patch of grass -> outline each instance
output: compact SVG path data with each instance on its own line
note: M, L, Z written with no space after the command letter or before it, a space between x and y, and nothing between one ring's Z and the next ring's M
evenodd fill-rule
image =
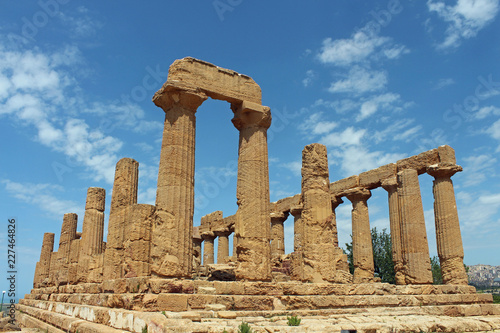
M244 322L242 322L238 327L238 333L252 333L253 331L248 323Z
M166 317L168 318L165 311L162 311L162 314Z
M299 326L301 321L301 319L297 317L299 316L294 316L288 317L287 315L287 317L288 323L287 321L288 326Z
M146 324L142 329L142 333L147 333L148 331L148 325Z

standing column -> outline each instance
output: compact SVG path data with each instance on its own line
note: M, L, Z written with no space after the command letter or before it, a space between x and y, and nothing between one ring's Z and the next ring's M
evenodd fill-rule
M201 235L204 242L203 255L203 265L214 264L214 245L215 235L212 233L204 233Z
M192 270L192 245L194 198L195 135L195 113L197 109L207 97L203 94L195 91L181 90L171 85L165 85L153 98L154 103L165 111L165 119L158 177L156 203L158 219L154 226L151 252L152 258L152 271L156 276L190 277Z
M70 249L71 241L76 239L77 222L78 216L74 213L68 213L64 214L62 227L61 228L61 236L60 236L58 252L64 264L69 262Z
M270 251L270 208L268 159L267 138L267 130L271 123L271 116L270 109L255 103L244 101L238 106L232 103L232 108L234 112L233 124L240 131L239 142L237 189L237 198L238 210L236 214L236 221L235 230L238 241L237 246L237 254L238 266L235 272L236 278L240 280L246 280L267 281L271 280Z
M131 158L122 158L116 163L115 175L113 187L107 237L106 249L104 257L104 280L120 278L124 277L123 266L125 261L124 254L125 232L131 221L129 217L130 212L129 207L137 203L138 173L139 163Z
M335 252L333 226L333 216L331 198L329 186L329 172L326 146L316 143L305 146L302 155L302 200L303 204L302 219L304 233L302 235L303 267L303 281L318 282L333 281L335 272Z
M87 197L82 230L81 253L88 256L100 254L103 252L103 240L104 220L105 198L105 191L103 188L93 187L89 187L87 193Z
M338 233L336 221L336 215L335 211L338 206L344 202L341 198L342 197L334 196L336 197L332 197L331 201L332 207L332 223L333 239L333 243L335 247L338 247Z
M228 230L226 231L215 231L214 233L217 238L218 236L218 243L217 262L219 264L223 264L229 256L229 239L230 231Z
M405 279L406 284L432 284L433 281L430 260L423 208L417 171L413 169L406 169L398 172L397 176L398 186L397 190L401 220L401 229L403 252L403 260Z
M401 234L401 219L399 209L399 202L397 190L397 179L395 175L382 181L382 186L388 193L389 214L390 224L390 229L392 248L392 256L394 265L395 277L395 283L398 285L405 285L405 276L403 270L403 252Z
M41 287L44 282L44 280L49 278L50 265L51 261L51 256L53 252L54 245L54 241L55 233L44 233L43 241L40 255L40 259L36 266L34 282L34 287Z
M433 165L427 167L427 173L436 178L433 182L434 206L437 246L443 280L444 284L459 284L468 285L468 279L463 262L464 253L457 209L453 185L451 178L456 172L461 172L463 167L449 163L442 163Z
M281 256L285 254L284 236L284 223L288 217L289 213L277 212L273 212L270 214L271 220L271 256L272 260L280 260Z
M290 212L294 218L294 252L300 252L302 249L302 235L303 231L301 215L302 213L303 207L302 203L298 205L294 206L291 207Z
M352 240L353 254L354 276L353 281L355 283L374 282L374 268L373 251L367 201L371 196L370 190L363 188L354 188L345 192L345 196L352 202Z
M199 269L201 265L201 245L203 241L199 231L199 227L194 227L193 230L193 272L197 275L199 271Z

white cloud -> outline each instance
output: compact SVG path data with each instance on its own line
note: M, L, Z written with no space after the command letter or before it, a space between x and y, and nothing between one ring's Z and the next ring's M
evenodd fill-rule
M423 129L423 126L419 125L418 125L403 131L405 132L399 133L394 135L393 140L401 140L407 142L408 142L415 138L419 132Z
M498 120L492 124L486 131L486 133L490 135L491 137L495 139L500 140L500 120Z
M48 184L19 183L8 180L2 180L1 183L3 183L6 191L16 198L30 204L35 204L55 218L62 218L65 213L77 213L78 215L83 217L83 210L81 206L70 200L61 200L54 194L55 192L60 196L64 196L64 189L59 186Z
M340 132L336 132L330 133L324 136L319 141L324 144L328 147L338 147L345 146L360 145L362 139L366 133L366 129L360 129L358 130L352 127L347 127L344 131Z
M365 171L377 168L377 167L394 162L405 157L405 154L389 153L378 151L370 152L365 146L357 145L351 145L353 146L346 147L340 152L341 164L341 168L344 172L344 176L348 176L358 174Z
M434 86L433 89L435 90L439 90L445 87L452 85L456 83L452 78L442 78L444 79L440 79Z
M295 162L284 163L279 166L290 170L295 176L299 176L301 175L301 171L302 165L301 161L293 161Z
M475 114L475 118L479 119L483 119L490 115L492 115L499 116L500 114L500 108L499 108L495 106L487 106L480 108Z
M335 93L348 93L361 94L380 90L386 87L387 81L387 73L384 71L370 70L359 66L355 66L350 69L346 79L340 80L332 83L329 89L330 92Z
M361 107L360 112L356 118L357 123L358 122L367 118L377 112L381 108L387 109L392 108L392 104L396 102L400 101L400 97L398 94L390 93L385 93L371 98L367 101L362 104Z
M357 63L363 62L372 58L377 58L384 57L390 59L394 59L409 51L404 46L398 45L394 45L391 38L379 36L365 27L353 33L350 39L341 39L333 40L330 38L324 39L321 51L318 55L319 60L323 63L333 64L339 66L348 66Z
M497 159L489 155L484 154L477 156L470 156L463 159L465 161L464 170L462 177L465 177L465 180L462 184L465 186L473 186L479 184L483 182L489 178L495 175L495 167L497 163Z
M440 49L456 48L460 45L463 39L468 39L476 36L478 32L488 24L493 21L498 12L499 6L499 0L458 0L455 5L448 5L442 1L428 0L427 5L430 12L436 12L438 16L449 23L445 33L445 38L443 42L437 46Z
M393 138L402 133L402 131L407 131L407 127L414 123L414 119L402 119L389 123L391 124L382 130L375 131L373 135L373 139L374 139L376 144L386 140L389 138L395 139Z
M463 234L470 234L468 233L481 234L498 233L498 225L500 222L496 217L500 208L500 193L470 193L461 191L457 193L457 206Z
M306 73L306 78L304 78L302 82L304 86L304 87L308 87L312 82L315 79L316 75L314 71L312 70L308 70Z
M327 133L331 131L339 125L336 122L328 121L325 118L322 112L313 113L309 118L305 120L305 122L299 125L299 129L309 134L319 135Z

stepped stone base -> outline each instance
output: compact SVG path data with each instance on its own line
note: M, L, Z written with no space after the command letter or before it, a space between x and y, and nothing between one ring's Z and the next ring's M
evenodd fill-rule
M84 284L34 289L19 304L18 320L24 326L46 328L50 325L49 332L128 332L142 332L147 325L148 332L221 332L237 332L237 327L243 321L250 323L255 332L339 332L343 330L356 330L360 332L458 332L473 332L500 329L500 305L493 305L491 294L476 294L474 286L446 286L420 285L398 286L380 283L343 285L339 284L283 282L277 283L249 282L226 282L195 280L132 278L107 281L101 284ZM299 327L288 327L286 316L297 315L303 319Z

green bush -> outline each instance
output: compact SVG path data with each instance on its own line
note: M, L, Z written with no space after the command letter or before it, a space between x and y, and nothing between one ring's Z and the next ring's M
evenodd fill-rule
M244 322L243 322L239 325L238 329L238 333L251 333L253 332L248 323Z
M493 294L493 303L495 303L500 304L500 294Z
M148 327L146 324L142 329L142 333L147 333L148 331Z
M301 321L301 319L296 316L290 316L292 317L287 317L288 322L288 326L299 326Z

